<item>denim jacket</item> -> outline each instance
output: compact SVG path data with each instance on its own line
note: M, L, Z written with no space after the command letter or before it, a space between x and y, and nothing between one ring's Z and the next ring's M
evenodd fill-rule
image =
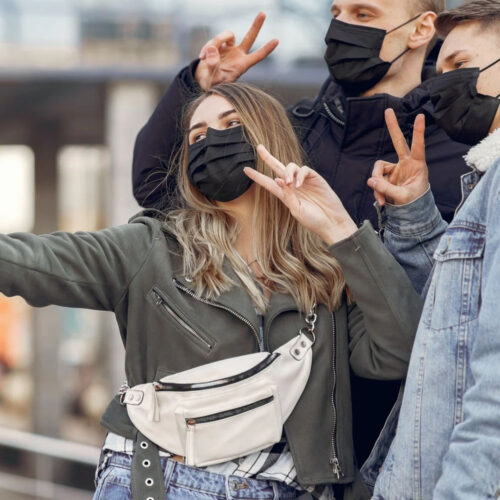
M473 171L462 176L463 201L450 225L443 222L430 191L410 205L386 207L385 244L406 269L414 285L425 297L425 303L412 354L396 433L376 483L373 500L480 500L500 498L500 128L469 153L468 162ZM378 469L388 446L388 440L382 436L367 465ZM376 478L376 473L365 466L364 470L369 480ZM393 415L390 425L395 426L397 415Z

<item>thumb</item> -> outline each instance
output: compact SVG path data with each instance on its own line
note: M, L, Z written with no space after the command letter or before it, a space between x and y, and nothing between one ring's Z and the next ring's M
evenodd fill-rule
M220 59L220 55L218 49L214 46L209 46L206 48L205 55L205 61L209 67L213 68L219 65Z
M377 177L379 178L371 177L367 182L368 186L374 190L377 200L380 198L376 195L382 195L386 200L390 199L394 201L394 203L398 204L398 200L401 200L404 190L404 188L392 184L383 178Z

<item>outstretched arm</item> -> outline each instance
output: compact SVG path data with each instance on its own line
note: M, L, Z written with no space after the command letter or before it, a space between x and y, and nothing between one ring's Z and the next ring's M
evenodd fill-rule
M135 223L95 232L84 232L72 233L60 232L39 236L28 233L16 233L8 235L0 235L0 291L8 296L20 295L30 304L37 307L55 305L112 311L125 293L131 280L146 258L152 245L151 228L144 224Z

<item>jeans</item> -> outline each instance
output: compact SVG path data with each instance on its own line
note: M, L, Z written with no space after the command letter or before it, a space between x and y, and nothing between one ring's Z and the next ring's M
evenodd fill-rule
M224 476L188 466L167 458L161 458L161 464L164 471L164 478L168 500L233 500L268 499L272 500L297 498L298 494L297 490L281 482L250 479L233 476ZM108 461L101 467L93 500L131 500L130 480L132 456L125 454L113 452L111 456L103 459Z

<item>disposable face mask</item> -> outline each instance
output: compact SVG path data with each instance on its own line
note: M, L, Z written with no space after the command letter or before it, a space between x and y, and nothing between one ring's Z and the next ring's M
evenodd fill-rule
M256 157L255 148L245 135L243 126L222 130L208 128L206 138L189 146L187 172L191 183L206 197L217 201L226 202L234 200L243 194L249 189L253 182L243 171L244 167L256 168Z
M477 81L480 73L499 63L500 58L481 70L477 68L464 68L442 74L429 81L429 91L432 104L432 113L436 121L453 140L470 145L475 145L488 135L492 124L500 104L499 95L495 97L479 94L477 90Z
M342 86L346 94L350 96L360 95L371 88L383 78L389 70L392 64L406 53L410 48L406 49L392 61L383 61L380 57L380 52L385 36L397 30L418 18L420 14L388 32L382 29L346 23L333 18L326 35L325 40L327 47L325 54L325 60L333 79Z

